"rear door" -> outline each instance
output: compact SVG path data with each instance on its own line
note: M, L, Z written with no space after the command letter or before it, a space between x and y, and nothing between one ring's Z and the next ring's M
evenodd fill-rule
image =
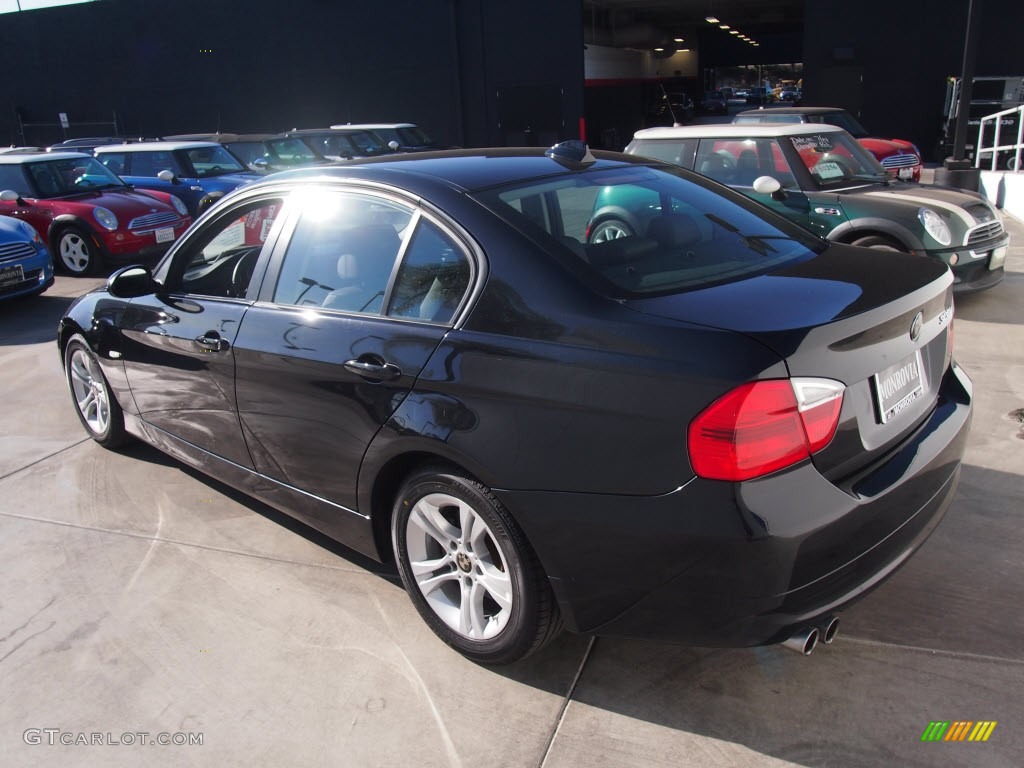
M355 511L356 483L362 457L373 436L401 403L461 307L476 270L468 249L443 222L419 211L412 202L380 192L334 187L308 190L300 202L292 201L299 211L287 235L287 246L264 282L259 301L247 313L235 343L236 389L241 426L257 471L283 485Z

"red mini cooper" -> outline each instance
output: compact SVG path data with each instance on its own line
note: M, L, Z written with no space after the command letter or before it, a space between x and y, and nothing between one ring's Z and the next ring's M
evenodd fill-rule
M95 274L106 262L155 262L192 223L186 207L178 197L162 192L135 190L91 156L77 153L31 153L0 155L0 213L29 223L50 244L56 266L73 275Z

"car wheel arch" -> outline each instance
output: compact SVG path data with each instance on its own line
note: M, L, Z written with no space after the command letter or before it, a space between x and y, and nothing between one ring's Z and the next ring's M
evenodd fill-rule
M893 241L903 250L908 252L924 250L924 245L912 232L899 224L890 220L870 218L860 218L840 224L826 235L828 239L839 243L850 244L857 240L868 237L882 237Z
M51 222L47 231L47 239L51 244L55 244L57 239L62 231L70 227L77 227L88 233L96 243L98 247L103 247L92 226L82 217L70 214L62 214L55 217Z

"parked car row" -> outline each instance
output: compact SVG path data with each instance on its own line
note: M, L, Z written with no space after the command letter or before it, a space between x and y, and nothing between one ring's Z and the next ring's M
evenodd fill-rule
M155 262L192 222L227 193L270 172L313 166L323 166L349 159L432 149L435 145L423 131L411 123L377 124L371 126L339 126L327 129L292 130L284 134L192 134L152 140L95 137L72 139L49 148L21 147L0 154L0 214L30 225L37 238L26 240L25 226L5 227L0 240L0 297L44 291L53 280L53 259L46 268L35 263L55 257L56 266L73 275L93 274L107 264L135 261ZM18 248L6 248L7 241L18 243ZM389 136L387 142L376 132Z

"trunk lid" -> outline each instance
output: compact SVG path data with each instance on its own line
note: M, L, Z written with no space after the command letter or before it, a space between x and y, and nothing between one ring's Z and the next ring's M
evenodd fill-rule
M819 256L769 273L689 292L625 302L636 311L741 333L757 340L782 356L792 377L832 378L846 385L839 426L831 443L812 457L817 469L836 483L872 462L913 431L933 408L947 361L947 343L952 314L952 276L943 263L907 254L833 244Z

